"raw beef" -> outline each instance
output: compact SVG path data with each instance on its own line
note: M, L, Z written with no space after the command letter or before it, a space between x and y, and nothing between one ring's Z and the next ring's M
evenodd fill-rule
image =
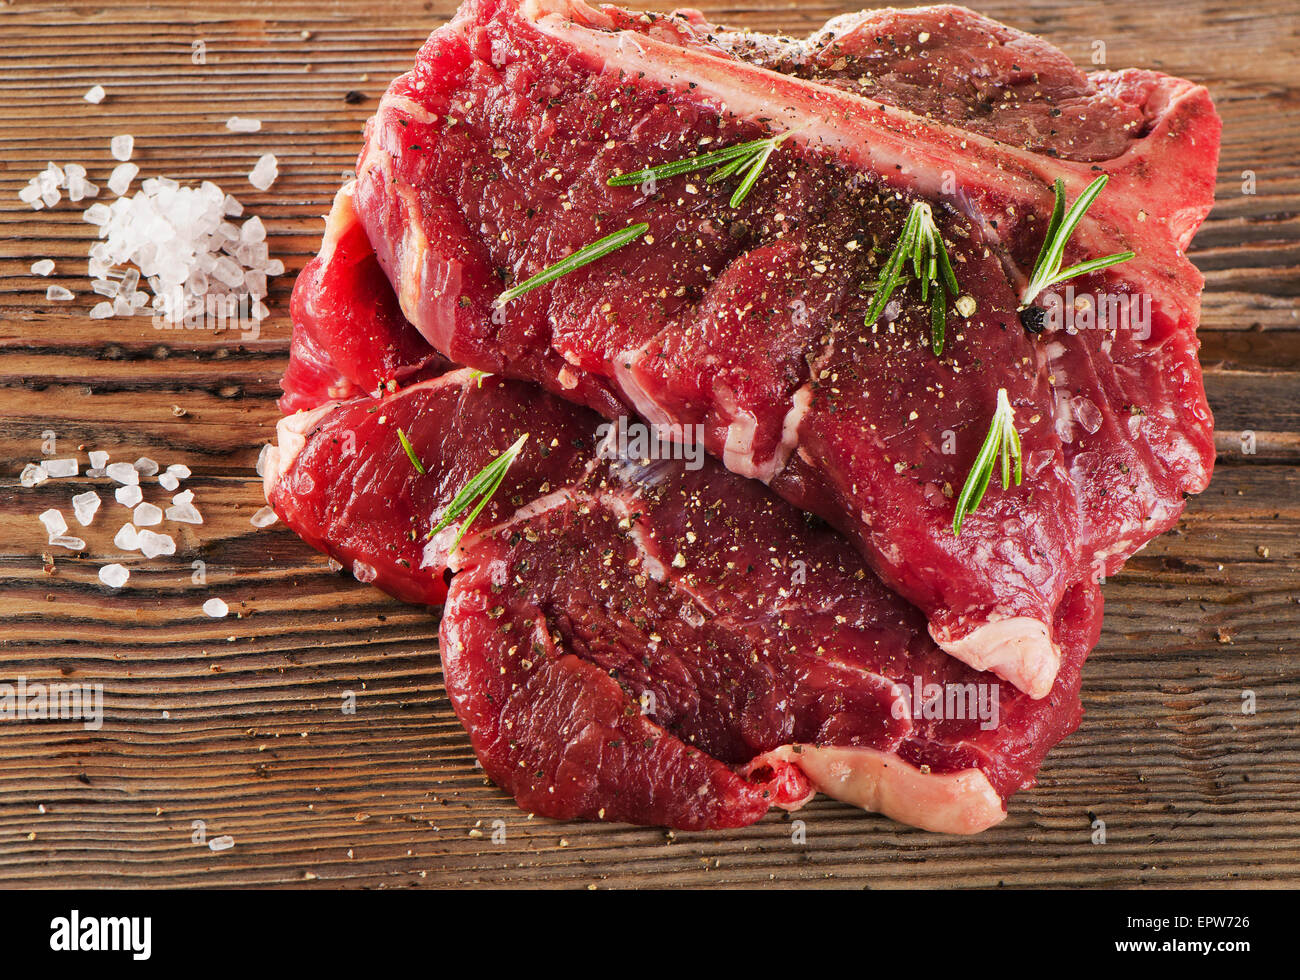
M406 321L353 209L352 183L339 190L326 223L326 229L319 254L307 263L295 282L291 305L293 328L289 365L281 384L284 394L279 403L285 413L316 407L326 401L391 389L421 377L434 377L450 365Z
M369 126L355 191L357 211L406 316L434 348L459 364L531 380L613 418L633 409L652 421L702 425L709 452L844 531L887 584L921 608L939 645L971 665L992 670L1039 698L1050 692L1061 656L1057 609L1073 584L1105 574L1178 517L1184 494L1204 488L1214 453L1195 349L1201 279L1181 252L1210 205L1219 124L1203 88L1147 71L1081 76L1052 48L956 7L863 15L801 43L745 41L692 17L664 18L562 0L472 0L422 48L413 71L394 81ZM1138 258L1075 283L1074 304L1099 310L1085 329L1070 320L1037 336L1022 329L1017 307L1060 176L1072 199L1101 172L1112 179L1071 240L1066 263L1131 248ZM862 325L874 280L913 200L930 201L953 258L970 315L948 314L948 343L940 358L928 348L928 310L905 288L876 326ZM607 178L739 141L792 131L742 205L729 207L732 186L693 173L652 186L609 188ZM952 505L983 439L998 388L1009 391L1025 453L1024 485L992 489L955 537ZM499 308L496 294L600 237L642 220L651 227L642 240ZM1109 297L1150 298L1148 327L1122 330Z
M763 489L704 459L696 470L680 460L620 458L618 432L594 414L523 384L459 371L383 397L328 405L284 419L267 468L267 498L293 530L397 596L428 602L448 572L454 572L440 631L446 688L487 773L527 810L556 818L606 819L693 829L748 825L774 806L795 809L816 790L929 830L976 832L1004 819L1006 798L1030 783L1046 752L1079 723L1079 669L1099 630L1101 601L1089 582L1069 592L1057 618L1065 659L1051 694L1038 701L945 655L926 637L923 617L880 583L845 540ZM531 438L456 553L448 556L449 532L427 542L425 533L456 490L524 431ZM427 473L418 474L395 436L400 426Z

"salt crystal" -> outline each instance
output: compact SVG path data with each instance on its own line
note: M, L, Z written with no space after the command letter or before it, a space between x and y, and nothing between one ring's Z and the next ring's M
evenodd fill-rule
M59 536L52 536L49 540L49 544L56 546L63 547L73 551L80 551L86 549L86 543L83 539L73 536L57 535Z
M127 581L129 577L129 570L121 564L113 563L100 568L98 574L100 581L111 588L121 588Z
M193 474L188 466L184 464L171 464L165 469L170 473L181 479L187 479Z
M93 478L98 478L105 475L105 470L110 454L103 451L90 451L88 454L90 466L87 470L85 476Z
M352 567L352 573L358 582L367 583L374 581L377 577L378 572L374 566L359 560L354 560Z
M193 504L188 503L168 508L165 512L167 520L179 523L198 524L204 523L202 516Z
M265 154L259 158L249 175L249 181L256 189L264 191L270 188L278 176L277 158L272 154Z
M151 559L163 555L171 555L175 553L175 543L173 538L168 535L155 533L146 529L138 530L137 538L140 549L145 558Z
M222 213L227 216L234 217L242 216L244 209L241 203L236 198L231 195L227 194L223 200L222 207Z
M45 527L50 539L63 534L67 531L68 527L65 519L59 510L51 508L41 513L39 519Z
M115 167L107 182L109 189L119 196L126 194L132 182L139 173L139 168L136 164L129 162L124 162Z
M158 473L159 467L158 463L152 459L147 457L139 457L133 465L135 469L143 476L152 476Z
M214 597L206 601L203 606L203 611L209 616L215 618L221 618L226 616L229 611L227 603L218 597Z
M106 96L106 92L102 85L97 84L87 91L83 97L85 101L91 104L101 104Z
M254 133L260 131L262 125L260 120L235 116L230 118L226 124L227 129L232 132L241 133Z
M152 503L142 502L137 505L133 512L133 523L139 527L155 526L161 523L164 515L162 509Z
M121 161L127 161L131 158L134 146L134 137L130 134L122 134L113 137L110 143L110 152L114 159Z
M103 204L97 203L87 208L82 214L83 220L89 223L101 226L106 225L111 219L113 215L109 207Z
M260 528L264 528L273 524L278 520L278 516L270 506L263 506L251 518L250 523L255 527Z
M168 491L175 491L179 486L180 480L171 472L164 472L158 476L158 484Z
M271 449L270 444L264 444L261 449L256 463L255 470L259 477L264 477L267 459Z
M209 839L208 845L211 851L223 851L234 847L235 841L229 834Z
M52 285L47 288L46 295L47 300L52 301L68 301L74 299L74 294L64 287L56 285Z
M20 484L25 488L31 488L40 485L48 480L49 475L43 464L34 464L30 463L25 466L20 475Z
M114 545L121 550L128 551L132 551L139 550L139 543L137 530L133 524L127 523L120 528L113 540Z
M105 296L111 298L117 296L120 288L119 283L110 279L97 279L92 282L92 290L95 294Z
M79 468L78 462L75 458L48 459L44 463L46 471L50 477L55 478L78 476Z
M245 221L240 230L240 240L246 242L260 242L266 239L266 230L264 224L259 217L255 216Z
M130 463L118 462L106 465L105 470L107 476L120 484L130 485L139 484L139 473Z
M55 270L55 263L49 259L42 259L32 264L31 269L32 274L40 276L48 276Z
M73 496L72 501L75 517L82 526L89 526L101 505L101 499L97 493L92 490Z
M111 318L114 314L114 303L107 301L102 301L94 305L89 314L89 318L95 320Z
M115 492L115 497L118 503L127 507L133 508L140 504L143 498L143 494L141 488L138 484L130 484L118 488Z
M187 490L177 494L172 497L172 503L178 506L192 503L194 499L194 490Z

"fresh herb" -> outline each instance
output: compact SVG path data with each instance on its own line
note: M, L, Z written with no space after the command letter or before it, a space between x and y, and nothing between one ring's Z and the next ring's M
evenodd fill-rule
M454 540L448 549L448 553L454 552L473 522L501 485L508 469L522 449L529 436L525 433L470 480L465 485L454 497L443 513L435 527L428 533L428 538L432 538L460 517L474 501L478 501L462 523Z
M481 388L483 379L491 375L487 372L482 371L475 369L470 370L469 378L470 382L476 382L478 387Z
M500 307L537 287L553 281L577 269L601 258L621 248L650 231L647 222L632 225L585 246L525 281L500 293L495 302L495 306Z
M931 341L934 354L941 355L944 345L947 307L950 298L955 298L959 290L946 247L929 205L924 202L915 202L912 207L893 251L877 278L874 297L864 319L868 327L878 319L904 275L903 270L910 260L914 275L920 281L922 300L931 302Z
M650 180L668 179L690 172L716 167L715 171L707 178L706 183L713 184L740 174L745 175L729 201L731 208L739 207L751 191L771 155L796 130L789 130L777 136L754 140L721 149L610 178L607 182L609 186L631 186Z
M1063 180L1057 179L1054 186L1055 202L1043 244L1037 258L1031 278L1021 298L1022 307L1028 306L1043 290L1072 278L1118 264L1133 258L1136 253L1127 251L1080 263L1063 270L1061 266L1066 245L1082 217L1108 182L1108 176L1102 175L1092 182L1066 211L1065 206L1065 188Z
M954 535L959 535L964 516L979 507L999 456L1001 457L1001 477L1003 489L1009 489L1011 474L1011 458L1015 461L1015 484L1020 485L1022 481L1022 457L1020 436L1014 425L1014 412L1005 389L998 389L997 404L989 431L969 473L957 502L953 525Z
M416 471L421 475L426 475L426 469L418 457L408 438L400 427L396 429L399 441Z

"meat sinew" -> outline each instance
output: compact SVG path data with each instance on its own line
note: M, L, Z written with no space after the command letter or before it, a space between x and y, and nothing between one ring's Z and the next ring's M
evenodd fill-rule
M919 607L941 648L1042 698L1062 662L1057 611L1073 584L1111 571L1179 516L1184 495L1204 488L1213 458L1210 422L1195 354L1201 278L1181 252L1210 206L1219 124L1204 89L1152 72L1080 74L1053 48L956 7L878 12L835 22L806 43L719 32L699 18L634 14L570 0L472 0L420 50L414 70L394 81L369 126L355 193L357 212L406 316L433 347L456 363L532 381L613 418L632 409L653 422L703 426L705 446L734 472L763 480L779 495L841 529L889 587ZM961 291L943 309L947 336L940 355L931 348L931 311L916 283L903 285L878 319L867 321L881 267L916 203L930 205ZM1132 249L1137 257L1036 297L1022 295L1052 214L1054 180L1076 199L1099 173L1111 180L1067 241L1066 265ZM992 488L954 534L954 508L993 417L999 389L1007 391L1024 452L1023 484ZM696 171L632 186L609 186L610 178L750 140L784 137L746 197L734 199L735 182ZM637 241L501 305L497 295L604 236L644 222ZM1148 315L1135 329L1129 299ZM1038 302L1023 322L1021 300Z
M693 828L738 826L758 820L770 807L798 808L814 789L910 824L951 833L977 832L1005 818L1005 799L1032 781L1043 756L1079 723L1079 669L1099 630L1101 604L1091 583L1074 590L1057 616L1067 658L1051 694L1039 701L942 653L927 636L921 615L882 585L846 541L761 487L703 459L697 471L681 460L634 461L618 456L619 431L594 414L525 385L462 370L385 397L324 406L285 419L267 470L267 498L295 532L357 569L358 575L403 598L432 602L446 571L454 572L440 631L446 688L488 774L527 810L554 817L605 819ZM428 514L440 512L461 485L525 431L529 442L459 548L449 555L446 534L427 540ZM400 427L426 472L418 474L395 434Z

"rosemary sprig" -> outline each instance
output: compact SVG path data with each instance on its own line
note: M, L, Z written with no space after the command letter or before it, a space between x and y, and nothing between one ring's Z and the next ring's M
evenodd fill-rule
M1128 251L1077 264L1066 269L1061 269L1065 247L1082 217L1109 181L1108 175L1102 175L1093 181L1069 208L1065 210L1065 189L1063 179L1057 178L1054 185L1055 200L1051 218L1029 282L1021 298L1022 308L1028 306L1043 290L1072 278L1118 264L1133 258L1136 253Z
M462 523L454 540L448 549L448 553L454 552L473 522L500 486L508 469L522 449L529 436L526 432L464 485L448 505L437 523L427 536L431 539L457 519L477 500L476 504Z
M500 307L536 288L568 274L621 248L649 231L648 223L639 223L627 227L583 247L523 282L502 292L495 301L495 306Z
M421 475L426 475L426 469L418 457L408 438L400 427L397 430L398 439L416 471Z
M894 249L877 279L874 296L865 318L868 327L877 320L903 277L903 270L910 261L914 275L920 281L922 300L931 302L931 341L934 354L941 355L944 346L947 307L950 299L957 296L959 289L942 235L935 222L930 206L924 202L915 202L912 207Z
M954 535L959 535L964 516L979 507L999 456L1001 457L1001 477L1003 489L1009 489L1011 474L1011 458L1015 461L1015 484L1020 485L1022 481L1022 457L1020 436L1014 425L1014 410L1009 401L1006 389L998 389L997 404L987 436L968 475L957 502L953 525Z
M712 168L717 168L705 181L710 185L743 173L743 178L733 193L729 203L732 208L739 207L751 191L771 155L795 130L788 130L776 136L749 141L721 149L610 178L607 182L608 186L627 186L639 184L647 180L668 179L690 172Z

